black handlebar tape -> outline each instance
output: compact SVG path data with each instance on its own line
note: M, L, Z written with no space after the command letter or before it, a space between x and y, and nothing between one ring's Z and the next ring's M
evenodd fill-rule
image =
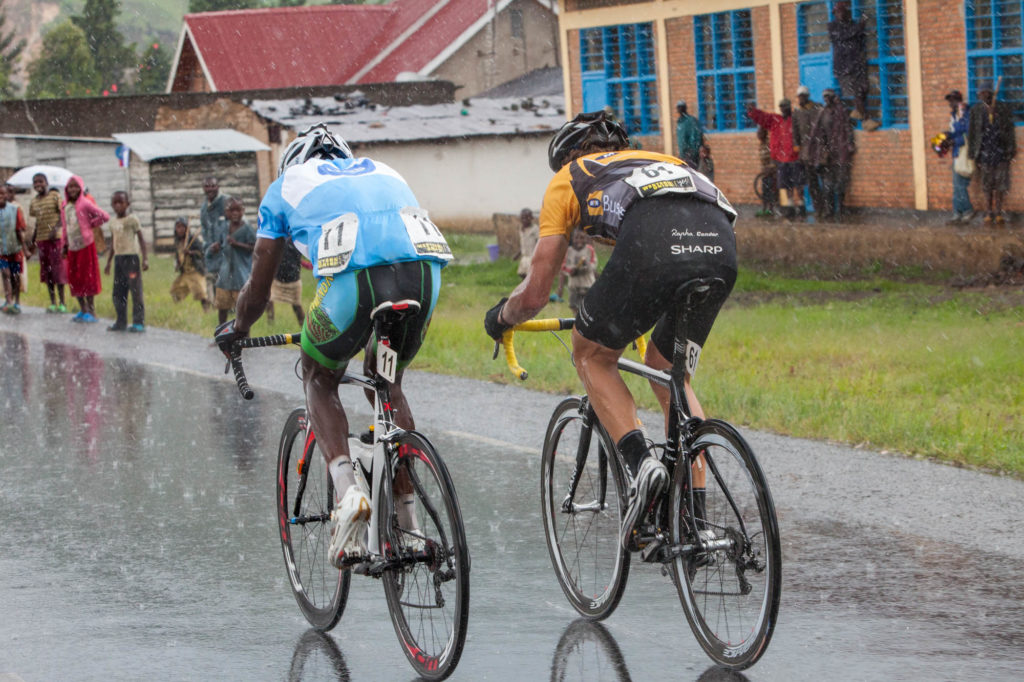
M230 362L236 381L240 393L245 400L250 400L254 397L254 393L248 384L245 375L241 360L241 353L240 349L236 349L231 353Z
M301 333L289 334L291 335L282 334L260 337L239 339L237 343L239 348L255 348L285 345L292 343L300 343Z

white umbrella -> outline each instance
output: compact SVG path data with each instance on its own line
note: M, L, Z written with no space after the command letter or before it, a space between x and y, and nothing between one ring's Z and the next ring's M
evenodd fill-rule
M32 180L35 175L41 173L45 175L50 186L60 188L64 187L73 174L71 171L61 167L46 165L32 165L20 169L11 176L7 181L7 183L18 189L27 189L32 188Z

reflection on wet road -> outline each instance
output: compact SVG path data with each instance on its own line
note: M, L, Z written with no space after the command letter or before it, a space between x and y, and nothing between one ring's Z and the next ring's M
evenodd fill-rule
M290 594L275 530L274 471L278 433L289 411L301 401L298 383L288 376L283 392L262 388L252 403L241 402L232 384L215 377L145 364L112 354L0 331L0 609L0 673L15 673L25 680L245 679L250 680L403 680L412 678L388 619L382 588L372 579L356 575L348 607L338 627L328 637L309 631ZM783 537L784 585L778 628L767 655L753 668L738 675L713 668L689 632L671 582L655 567L634 563L622 605L603 625L579 621L561 594L549 565L539 512L537 440L556 398L426 375L412 380L420 428L429 434L449 464L463 506L473 562L471 616L465 653L453 680L566 680L1013 679L1024 667L1024 579L1017 530L983 547L959 530L944 532L940 522L905 517L887 524L843 511L845 503L811 498L801 482L811 464L771 453L782 438L753 440L771 470ZM536 432L523 441L515 424L466 425L464 416L497 395ZM357 409L356 425L367 418L361 395L354 391L343 398Z

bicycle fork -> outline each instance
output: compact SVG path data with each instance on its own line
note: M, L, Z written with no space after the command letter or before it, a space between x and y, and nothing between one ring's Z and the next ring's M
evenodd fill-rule
M560 506L563 513L591 512L604 511L607 507L606 497L607 491L608 456L600 439L598 452L599 462L599 498L584 504L578 504L574 502L580 478L586 465L593 433L593 426L596 420L596 416L593 408L585 396L580 405L580 412L582 426L575 459L575 465L570 476L568 491Z

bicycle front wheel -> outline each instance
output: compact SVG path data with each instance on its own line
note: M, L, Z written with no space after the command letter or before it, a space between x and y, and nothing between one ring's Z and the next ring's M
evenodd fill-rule
M297 408L288 418L280 440L277 474L277 508L281 543L291 588L302 613L316 630L326 632L336 625L345 607L351 579L349 571L340 571L331 565L328 553L330 538L330 516L333 505L333 486L325 463L313 438L307 438L307 421L305 409Z
M555 573L567 599L579 613L589 619L600 620L610 615L618 605L625 588L630 558L620 543L620 531L625 509L625 482L610 439L591 413L592 425L585 425L586 409L581 398L564 399L555 409L546 432L541 465L541 503L546 541Z
M456 668L464 646L468 619L470 558L460 509L452 481L445 465L427 439L417 432L409 431L399 436L391 462L393 476L391 490L384 492L391 505L385 503L378 519L382 552L391 566L383 573L382 580L391 618L404 652L418 675L429 680L443 680Z
M703 467L706 475L706 493L691 495L687 487L687 466L676 466L670 501L672 543L691 548L673 561L674 580L687 619L698 641L711 658L721 665L738 670L752 666L766 650L776 623L781 591L781 548L775 509L765 477L749 446L738 432L726 422L708 420L699 425L690 453L694 468ZM690 504L694 506L694 516L690 516Z

